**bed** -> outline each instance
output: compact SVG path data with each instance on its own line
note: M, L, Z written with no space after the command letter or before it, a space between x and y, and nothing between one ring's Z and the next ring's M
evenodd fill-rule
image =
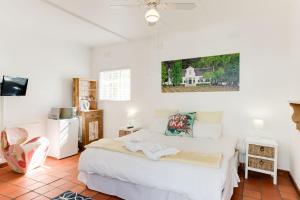
M223 153L222 161L219 168L212 168L188 164L169 161L155 161L139 157L97 148L88 148L81 154L79 162L79 172L78 179L87 185L90 189L119 197L128 200L226 200L230 200L233 193L233 188L237 186L239 180L236 167L237 159L237 153L235 150L237 139L232 137L223 136L217 139L178 137L167 136L145 129L132 134L116 139L121 141L137 139L154 143L164 144L170 146L178 148L182 151L208 153Z

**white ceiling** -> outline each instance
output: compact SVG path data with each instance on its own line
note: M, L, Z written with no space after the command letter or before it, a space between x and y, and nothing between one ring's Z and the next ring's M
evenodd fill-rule
M1 33L1 29L7 29L22 33L23 32L40 35L51 38L78 43L86 45L104 44L109 43L120 42L124 40L108 32L91 25L76 18L62 11L52 7L45 3L39 0L0 0L0 35Z
M134 39L146 37L150 36L162 29L166 24L166 29L171 27L173 28L177 28L183 25L191 24L196 15L199 14L200 6L196 10L190 11L177 11L167 10L160 11L161 15L161 19L159 24L155 26L149 27L146 22L144 16L146 8L142 8L138 7L134 8L111 8L110 4L121 2L131 2L133 3L141 1L139 0L49 0L52 2L68 10L86 18L111 30L129 39ZM193 2L197 3L200 0L168 0L168 2Z
M67 41L74 42L90 46L109 44L139 39L152 36L159 33L178 31L196 28L200 28L210 21L214 20L219 22L228 17L234 18L238 13L233 9L232 5L237 6L240 0L167 0L175 2L194 2L198 5L196 9L192 11L178 11L166 10L160 11L161 17L160 23L149 28L144 19L145 9L141 8L110 8L110 3L139 1L137 0L0 0L0 29L9 28L19 31L26 31L35 34L40 34L49 37Z

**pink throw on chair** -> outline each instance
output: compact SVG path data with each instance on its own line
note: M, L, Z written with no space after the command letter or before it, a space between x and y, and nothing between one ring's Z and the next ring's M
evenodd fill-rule
M15 171L19 173L24 173L24 174L30 170L43 165L47 155L49 146L49 142L47 138L43 137L37 137L32 139L25 143L24 142L28 139L28 134L26 130L22 128L9 128L11 129L6 129L1 132L1 150L5 159L6 159L9 166Z

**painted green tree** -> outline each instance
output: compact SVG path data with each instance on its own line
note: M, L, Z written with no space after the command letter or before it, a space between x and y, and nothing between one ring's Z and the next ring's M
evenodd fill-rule
M206 57L201 58L199 62L198 61L199 66L204 67L211 67L213 72L214 71L217 70L218 67L223 67L229 63L229 60L228 55L222 55L218 56L214 56Z
M179 86L182 80L182 60L177 60L173 65L171 71L171 76L172 82L174 86Z
M210 81L213 85L219 83L217 82L221 81L223 76L225 72L224 73L224 68L218 68L218 70L209 72L205 72L203 75L203 76L206 80L210 80Z
M239 71L240 55L238 54L231 54L229 55L228 56L229 60L231 60L227 64L225 68L225 71L224 78L228 84L232 86L237 87L239 86Z
M213 84L217 84L220 82L224 81L229 82L229 85L236 86L238 85L239 79L239 54L226 54L228 55L224 55L205 57L201 58L198 60L194 60L194 64L198 66L200 68L211 68L212 73L206 72L206 75L204 72L204 77L210 79L212 83Z
M165 83L168 79L168 74L167 67L165 63L162 63L162 67L161 80L161 84L164 85L165 85Z
M221 80L225 73L224 68L223 67L219 67L218 69L214 71L216 79L217 80Z
M215 75L214 72L205 72L203 75L206 80L209 81L207 80L212 81L215 79Z

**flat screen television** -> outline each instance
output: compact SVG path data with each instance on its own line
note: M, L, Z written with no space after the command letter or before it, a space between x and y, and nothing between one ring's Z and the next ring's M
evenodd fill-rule
M27 87L28 83L28 79L26 78L17 77L7 76L3 76L3 77L0 89L0 96L25 96L26 94Z

